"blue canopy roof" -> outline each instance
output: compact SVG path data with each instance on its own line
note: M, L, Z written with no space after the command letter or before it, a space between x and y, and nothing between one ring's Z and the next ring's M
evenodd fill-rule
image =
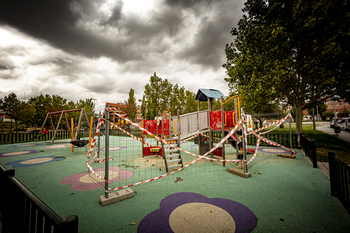
M225 97L220 91L213 89L199 89L197 93L195 98L196 100L199 99L201 101L208 101L208 97L210 99L216 98L217 99L221 98L222 95L224 99Z

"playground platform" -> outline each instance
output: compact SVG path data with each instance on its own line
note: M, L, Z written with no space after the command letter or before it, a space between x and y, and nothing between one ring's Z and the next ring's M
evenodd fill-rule
M106 206L100 206L99 197L104 194L104 189L99 185L93 185L93 179L87 175L85 147L77 148L72 152L69 140L57 140L53 146L49 142L38 142L0 145L0 163L8 169L14 168L16 177L29 189L63 218L70 215L77 215L79 219L79 232L173 232L250 232L350 232L350 217L338 200L330 195L330 182L320 169L315 169L301 151L296 149L296 159L289 159L276 156L276 147L259 148L258 156L247 166L252 177L246 179L232 174L225 170L229 167L241 167L233 163L224 167L218 162L202 161L190 166L184 170L154 181L131 187L135 193L134 197ZM136 176L137 167L124 166L123 161L114 161L113 165L120 165L120 170L116 170L116 177L123 175L125 180L140 181ZM189 141L181 147L196 150L194 143ZM164 173L158 164L155 174Z

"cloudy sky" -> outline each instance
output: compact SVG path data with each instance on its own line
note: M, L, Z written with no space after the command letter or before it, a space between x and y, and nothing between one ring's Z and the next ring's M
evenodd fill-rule
M221 66L225 61L225 45L234 41L229 31L236 26L243 13L244 0L73 0L13 0L0 2L0 99L14 91L21 100L41 94L59 95L69 100L96 98L96 105L101 105L107 102L121 102L127 99L131 88L135 90L136 98L141 99L145 86L154 72L160 77L196 93L199 88L211 88L221 90L226 96L229 92L227 84L224 80L226 71Z

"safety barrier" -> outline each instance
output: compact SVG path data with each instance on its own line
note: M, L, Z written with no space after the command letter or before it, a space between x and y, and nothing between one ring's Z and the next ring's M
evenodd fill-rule
M317 168L317 159L316 146L316 142L313 140L311 140L304 135L302 134L300 134L300 142L301 146L304 151L306 156L310 159L313 165L313 168Z
M69 216L63 219L59 216L43 202L22 184L15 176L15 169L5 169L0 163L0 185L2 188L0 194L0 216L2 224L2 228L1 232L52 232L73 233L78 232L78 217L74 215Z
M36 139L36 133L14 133L0 134L0 144L7 144L20 143L38 141L42 141L51 140L53 136L53 132L48 132L48 133L42 136L38 136ZM71 137L68 131L58 131L56 135L56 139L66 139L71 138ZM88 137L89 135L89 130L80 130L79 134L83 137Z
M329 166L330 179L331 191L331 195L333 196L337 196L337 197L343 205L349 214L350 214L350 186L349 182L350 178L350 166L346 164L337 158L335 157L335 153L330 151L328 152Z

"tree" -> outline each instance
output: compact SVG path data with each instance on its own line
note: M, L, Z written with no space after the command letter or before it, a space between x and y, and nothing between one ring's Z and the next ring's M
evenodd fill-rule
M127 101L127 108L126 110L128 115L131 120L134 120L136 115L136 101L135 94L133 89L130 89L129 93L129 97Z
M334 112L332 111L326 111L324 112L323 112L321 116L322 116L322 120L326 120L328 117L331 121L334 117Z
M27 128L32 125L35 120L35 110L36 112L34 105L30 104L31 103L27 103L23 101L20 103L19 114L19 121L23 124L25 124Z
M167 110L168 106L170 106L171 95L172 91L172 85L167 79L163 80L154 73L150 78L149 82L145 87L144 94L142 100L142 107L146 109L145 112L150 119L154 119L154 117L159 116L165 110Z
M340 118L345 117L349 116L350 112L350 111L346 110L345 109L345 113L344 115L344 110L337 112L336 116L338 117L342 117Z
M39 127L42 125L45 119L47 113L52 105L52 98L50 95L46 94L45 97L42 93L41 95L33 97L32 97L28 100L28 104L30 104L34 106L35 110L35 119L33 123L34 124ZM46 123L49 124L49 121Z
M15 120L16 126L16 133L17 131L17 125L19 118L19 112L21 105L20 99L19 101L15 93L11 93L7 96L5 96L3 100L0 100L0 108L4 110L7 115L11 118L11 132L12 130L12 120Z
M185 104L184 113L188 113L192 112L197 111L197 101L195 99L196 94L188 90L186 90L185 93Z
M348 13L348 2L344 0L329 1L325 0L318 1L314 0L277 0L273 1L253 0L248 0L242 12L246 13L238 23L238 27L231 31L232 35L236 37L233 43L227 45L225 50L227 61L223 66L227 71L229 78L225 78L232 92L236 91L244 97L242 101L254 102L259 106L280 103L293 106L296 111L296 133L302 133L302 110L333 96L339 92L341 85L347 87L350 81L349 76L349 36L348 29L350 25Z

